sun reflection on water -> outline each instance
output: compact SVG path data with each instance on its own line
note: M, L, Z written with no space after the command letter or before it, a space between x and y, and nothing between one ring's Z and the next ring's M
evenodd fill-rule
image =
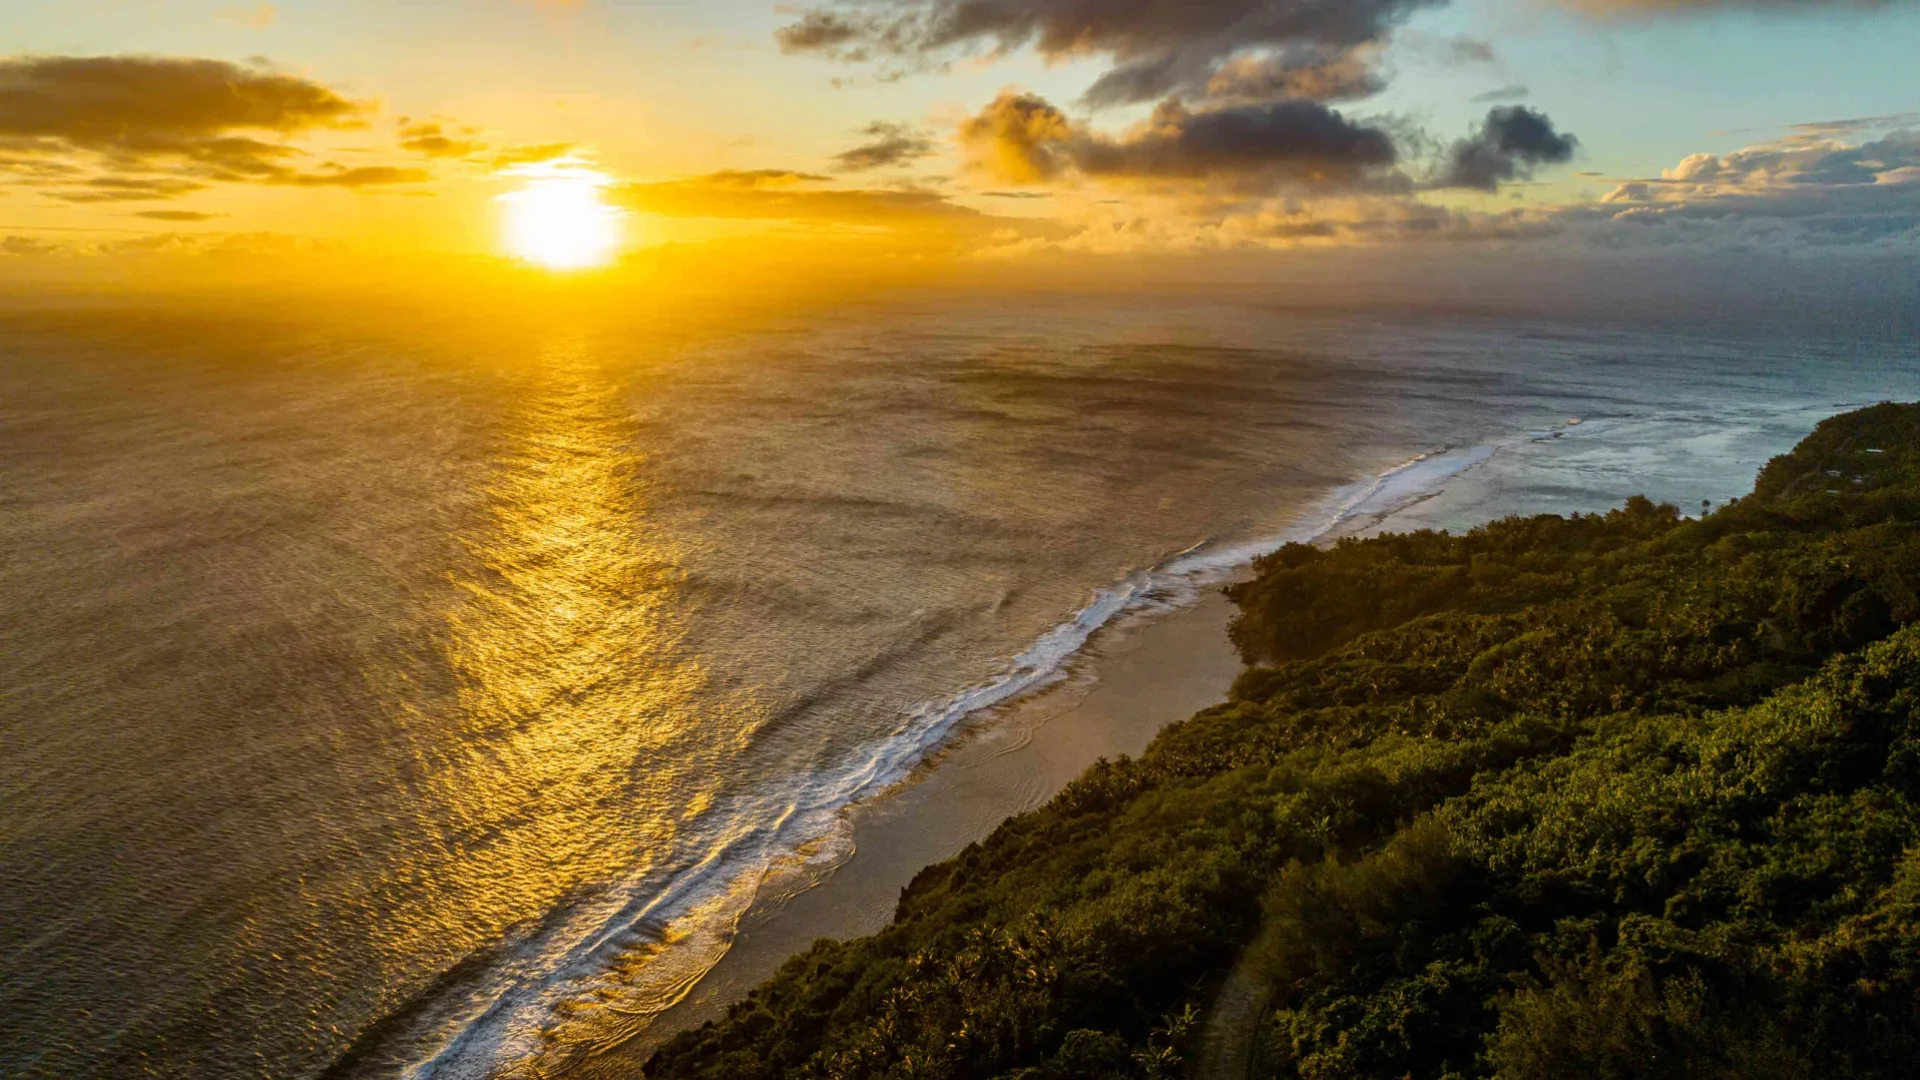
M636 424L617 380L608 377L578 343L560 343L524 374L497 451L484 522L462 538L475 567L451 576L461 598L446 615L443 663L452 677L450 708L405 706L408 725L460 725L460 737L416 741L423 757L411 781L423 787L421 804L438 808L422 858L383 887L398 892L427 877L447 899L428 922L367 928L382 949L419 955L448 940L506 940L517 960L492 964L432 1022L440 1043L473 1022L514 986L540 988L561 962L592 941L631 898L620 886L646 878L688 840L689 802L709 801L724 775L717 760L735 749L701 723L704 711L726 703L685 644L680 552L664 532L649 526ZM527 1023L503 1039L524 1045ZM521 1057L525 1045L493 1048Z

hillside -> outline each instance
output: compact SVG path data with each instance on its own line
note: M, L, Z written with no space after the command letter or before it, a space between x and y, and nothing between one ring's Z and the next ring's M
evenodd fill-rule
M862 941L818 943L717 1023L678 1036L651 1060L654 1078L1160 1077L1197 1073L1203 1042L1240 1041L1254 1075L1280 1077L1906 1076L1920 1043L1920 626L1920 406L1882 405L1831 419L1758 476L1754 494L1694 521L1640 498L1606 515L1501 520L1464 535L1415 533L1276 552L1231 596L1242 611L1232 633L1250 666L1226 702L1167 729L1139 759L1099 763L1049 804L915 878L888 929ZM1233 1030L1201 1033L1229 970L1237 973Z

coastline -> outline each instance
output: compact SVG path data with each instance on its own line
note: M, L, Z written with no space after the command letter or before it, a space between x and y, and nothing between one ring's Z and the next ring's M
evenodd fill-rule
M1226 632L1236 610L1221 587L1250 576L1254 559L1289 541L1324 544L1383 531L1402 513L1446 500L1449 491L1504 450L1555 441L1569 429L1558 425L1484 444L1434 449L1333 491L1275 540L1180 556L1101 598L1060 629L1072 627L1106 603L1121 601L1065 658L1059 681L1046 680L997 704L969 711L939 749L916 764L905 778L842 809L841 857L821 864L803 856L767 872L735 925L725 953L675 1002L625 1040L566 1062L563 1075L598 1080L638 1077L653 1051L677 1034L725 1016L726 1009L819 939L848 940L877 932L891 921L901 891L924 868L951 858L1011 817L1037 809L1099 759L1138 754L1167 726L1223 701L1243 665ZM1158 587L1187 593L1167 606L1132 601L1155 595Z
M1646 1052L1611 1035L1673 1021L1684 1054L1852 1072L1866 1028L1875 1074L1895 1075L1912 1050L1881 995L1909 992L1913 827L1901 755L1914 710L1898 706L1920 666L1909 536L1892 527L1912 518L1917 406L1885 404L1831 418L1766 466L1738 502L1693 520L1642 495L1609 514L1547 520L1502 519L1473 537L1432 530L1290 560L1241 597L1257 652L1295 659L1244 685L1245 708L1200 713L1157 752L1010 826L915 888L900 927L867 940L822 944L743 1011L654 1059L663 1076L776 1079L847 1062L875 1073L930 1064L949 1075L1147 1075L1197 1049L1188 1020L1217 1019L1285 1062L1439 1075L1470 1059L1516 1075L1558 1076L1604 1059L1617 1073L1646 1069ZM1301 988L1296 1007L1269 1021L1218 1006L1219 978L1250 954L1273 985ZM1848 578L1862 604L1804 612L1770 635L1777 599L1831 586L1835 548L1873 569ZM1668 993L1618 994L1617 985L1665 963L1684 965L1675 987L1714 985L1743 997L1698 996L1678 1022ZM1741 899L1804 881L1809 856L1833 868L1804 903L1758 911ZM1728 869L1708 884L1662 875L1681 844ZM1425 504L1427 518L1494 499L1484 477ZM1440 573L1451 580L1404 603L1377 600L1380 586ZM1329 589L1349 588L1367 606L1322 617ZM1756 570L1747 553L1785 533L1784 556ZM1845 1017L1805 1044L1795 1037L1812 1015ZM1742 627L1738 649L1712 645L1729 625ZM1770 834L1754 843L1738 825L1765 820ZM1870 835L1886 854L1870 861L1855 856ZM1826 486L1853 470L1853 490Z
M1507 449L1558 439L1559 425L1490 442L1430 449L1332 489L1296 508L1287 524L1258 540L1196 545L1093 592L1092 600L1026 647L998 677L926 703L855 773L825 778L829 792L795 804L783 826L806 817L805 839L748 875L726 879L721 894L701 894L660 918L648 941L682 949L696 936L700 947L657 982L656 1005L630 1010L610 1008L604 999L579 998L570 1019L586 1021L584 1032L512 1030L507 1025L526 1002L503 1009L504 996L494 998L405 1075L465 1077L520 1075L635 1076L652 1052L677 1033L714 1019L818 939L857 939L889 923L901 891L922 869L950 858L1010 818L1037 809L1099 759L1139 754L1162 729L1222 700L1242 666L1225 632L1234 612L1220 587L1251 575L1254 560L1291 542L1322 544L1376 530L1405 510L1428 503ZM585 956L613 937L605 933L578 955ZM503 1054L503 1037L524 1040Z
M672 1035L724 1015L726 1008L819 938L846 939L876 932L891 919L900 892L922 868L951 857L1011 817L1042 805L1097 758L1138 754L1163 727L1222 700L1242 665L1225 632L1235 609L1216 588L1191 607L1157 619L1121 620L1091 641L1067 680L970 720L968 732L916 770L906 784L846 811L854 853L822 876L763 892L741 919L729 951L678 1004L665 1011L641 1034L577 1065L568 1075L594 1078L635 1077L654 1050Z
M832 828L732 889L739 904L710 914L704 931L720 943L700 970L666 992L659 1012L600 1012L620 1032L615 1038L550 1040L534 1059L457 1075L522 1075L529 1064L546 1075L633 1078L671 1037L715 1019L820 939L849 940L872 934L890 923L902 889L921 871L986 838L1005 820L1039 808L1098 759L1139 754L1161 730L1223 700L1242 665L1225 632L1235 611L1218 587L1250 576L1253 560L1289 541L1323 544L1393 529L1463 527L1507 514L1546 511L1540 490L1524 482L1579 443L1593 452L1616 425L1605 420L1548 425L1486 442L1433 449L1326 493L1270 539L1189 549L1095 593L1093 600L1018 656L1005 676L926 705L906 746L936 744L930 752L892 747L899 770L878 769L875 788L835 810ZM1616 502L1598 488L1580 501L1591 511Z

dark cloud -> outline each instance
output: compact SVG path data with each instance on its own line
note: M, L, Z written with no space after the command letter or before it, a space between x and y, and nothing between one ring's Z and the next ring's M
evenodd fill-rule
M1265 235L1280 240L1327 240L1347 244L1367 244L1445 241L1461 243L1477 241L1535 239L1557 235L1565 228L1548 214L1527 210L1481 213L1438 207L1406 197L1371 201L1318 217L1308 214L1288 215L1264 227Z
M203 138L161 151L127 157L116 156L108 159L108 165L123 165L130 162L148 165L156 159L172 158L187 164L194 175L209 180L234 181L271 177L287 171L284 162L301 154L297 148L247 137L230 135Z
M1469 188L1492 192L1502 183L1530 177L1538 166L1570 162L1579 144L1574 136L1556 131L1548 116L1522 106L1500 106L1490 110L1478 131L1470 137L1456 142L1449 152L1446 168L1435 186Z
M1654 177L1624 179L1606 199L1547 206L1530 201L1497 210L1432 205L1415 190L1323 188L1262 193L1195 187L1148 190L1144 209L1131 197L1126 210L1079 214L1078 230L1048 242L1061 250L1089 252L1208 251L1326 246L1360 247L1412 243L1544 245L1542 259L1606 252L1738 255L1747 253L1887 257L1908 279L1920 253L1920 133L1906 128L1852 144L1834 138L1813 144L1797 125L1785 138L1724 155L1695 154ZM1572 143L1541 116L1533 130L1508 119L1484 125L1477 139L1498 152L1503 144L1519 161L1571 151ZM1834 122L1825 129L1877 129L1879 123Z
M878 121L869 125L863 132L871 141L832 156L838 169L846 172L863 171L900 165L933 154L936 149L934 142L918 129L906 124Z
M182 210L152 210L137 212L135 216L153 220L188 223L212 220L225 216L221 214Z
M403 117L400 122L400 148L434 158L463 158L485 150L487 145L471 137L475 134L470 128L452 132L439 122L409 122Z
M1717 247L1723 249L1751 246L1778 249L1901 246L1910 258L1920 255L1920 184L1905 184L1777 191L1742 191L1686 198L1658 197L1620 200L1600 206L1572 207L1561 212L1566 221L1580 225L1595 244L1612 247L1643 245Z
M1513 84L1475 95L1469 101L1480 104L1496 102L1522 100L1529 96L1530 90L1527 86L1520 84Z
M1263 174L1278 172L1291 176L1346 182L1371 169L1393 165L1397 155L1392 141L1384 131L1349 121L1339 113L1314 102L1286 101L1191 112L1175 103L1161 105L1147 124L1122 139L1092 139L1081 152L1080 168L1094 175L1191 177L1223 174Z
M0 59L0 135L50 139L79 147L139 154L190 146L239 130L268 131L282 134L355 123L366 108L317 83L261 67L245 67L218 60L136 56L56 57Z
M1244 54L1314 47L1331 52L1376 43L1414 11L1446 0L1189 0L1178 4L1151 0L896 0L882 5L849 3L813 9L777 34L784 51L816 53L851 63L882 58L925 65L944 55L1034 47L1048 59L1091 53L1109 56L1113 65L1089 88L1085 99L1094 106L1146 101L1180 90L1202 88L1222 63Z
M1088 138L1061 110L1036 95L1004 91L993 103L961 124L958 136L971 168L990 176L1018 184L1050 181L1069 171L1076 164L1076 146Z
M79 165L64 161L35 156L30 153L17 156L0 156L0 170L27 178L31 181L56 181L84 176L88 171Z
M313 173L290 173L277 175L266 181L275 184L305 187L369 188L421 183L432 177L425 170L387 166L364 166L353 168L335 168Z
M210 185L203 182L167 176L136 176L100 176L89 179L76 186L51 192L53 197L62 201L79 204L160 200L178 197L207 189Z
M426 170L388 166L366 166L351 168L332 165L315 171L303 171L276 166L242 173L216 172L187 175L159 173L108 174L64 185L47 192L54 199L75 204L148 201L172 199L209 189L211 180L252 182L278 186L364 190L422 183L432 178Z
M686 182L712 187L743 188L787 188L797 185L824 183L830 180L828 176L783 169L758 169L754 170L725 170L698 177Z
M220 60L142 56L52 57L0 59L0 145L38 168L8 164L8 170L33 177L55 199L76 203L170 199L202 190L215 183L247 182L289 186L364 189L427 180L425 171L387 166L302 168L296 162L307 152L280 140L316 130L360 126L369 108L311 80L275 70L262 62L243 66ZM406 126L402 133L417 151L438 155L452 150L451 141L437 124Z
M961 126L960 138L974 169L1014 183L1044 182L1071 173L1097 178L1215 182L1230 187L1272 187L1288 183L1318 186L1357 186L1395 163L1398 152L1385 131L1353 121L1317 102L1291 100L1192 111L1177 102L1162 103L1147 121L1116 138L1080 127L1042 98L1008 92Z
M867 53L848 54L841 52L881 32L884 24L872 18L857 19L852 16L828 10L815 9L804 13L799 21L776 31L776 39L783 51L793 53L818 52L855 62L866 59Z
M1378 66L1378 50L1368 47L1329 49L1308 47L1234 57L1218 66L1207 80L1206 93L1211 100L1248 102L1277 100L1342 101L1368 97L1383 90L1386 82Z

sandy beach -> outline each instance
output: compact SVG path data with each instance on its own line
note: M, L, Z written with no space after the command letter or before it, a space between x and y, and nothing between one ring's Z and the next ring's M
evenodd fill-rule
M1155 620L1126 620L1098 636L1064 682L975 718L966 733L901 787L849 810L854 853L816 884L800 882L761 897L743 919L729 954L641 1036L584 1064L579 1076L633 1077L655 1047L673 1034L717 1017L791 957L819 938L847 938L874 933L890 920L901 889L925 866L948 858L989 833L1007 817L1039 807L1098 758L1140 753L1160 729L1222 699L1242 666L1225 634L1234 608L1215 590L1189 609Z

